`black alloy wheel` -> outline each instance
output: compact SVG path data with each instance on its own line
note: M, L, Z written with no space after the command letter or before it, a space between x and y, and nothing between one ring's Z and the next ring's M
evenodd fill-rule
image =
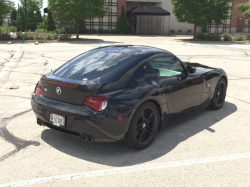
M213 99L212 99L210 108L214 110L216 110L220 109L223 105L225 101L227 88L227 84L224 78L222 78L218 81L214 94Z
M124 143L136 149L144 149L148 147L154 140L158 131L159 125L159 113L158 109L154 103L150 102L146 102L139 107L135 113L133 117L128 131L124 138Z
M143 144L150 140L154 135L157 129L156 128L156 119L155 121L156 116L156 112L151 108L145 108L141 116L138 120L136 127L136 137L139 143L142 144Z

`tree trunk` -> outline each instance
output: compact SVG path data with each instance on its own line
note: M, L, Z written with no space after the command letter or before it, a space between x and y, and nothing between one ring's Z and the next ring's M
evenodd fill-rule
M197 39L197 27L195 23L194 28L194 34L193 39Z
M76 39L79 39L79 20L75 20L75 27L76 35Z

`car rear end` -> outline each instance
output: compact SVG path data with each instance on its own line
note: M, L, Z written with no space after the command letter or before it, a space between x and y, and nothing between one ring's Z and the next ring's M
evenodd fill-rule
M80 137L85 141L109 142L122 140L127 128L128 118L124 117L122 121L118 120L116 115L111 115L112 111L108 105L108 98L104 96L100 96L93 92L79 86L64 82L60 82L57 80L47 80L41 79L37 85L32 97L32 101L31 102L32 108L36 115L38 124L43 125L61 132ZM57 91L59 87L60 91ZM118 121L120 125L117 125Z

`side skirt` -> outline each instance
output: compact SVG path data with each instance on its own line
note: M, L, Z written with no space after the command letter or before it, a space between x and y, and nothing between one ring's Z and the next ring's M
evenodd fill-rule
M161 129L165 126L167 126L169 120L171 120L171 118L175 118L178 117L180 118L185 115L193 115L193 114L201 111L209 107L211 102L211 99L209 99L202 104L198 106L190 108L191 109L187 109L179 113L175 114L170 114L164 113L163 119L161 123Z

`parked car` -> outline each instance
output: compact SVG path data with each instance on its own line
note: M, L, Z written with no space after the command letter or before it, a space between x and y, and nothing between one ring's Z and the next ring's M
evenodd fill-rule
M167 116L173 114L177 114L194 109L200 109L209 107L214 110L220 109L223 105L225 100L228 82L226 73L221 69L217 69L204 66L197 64L185 63L168 51L151 47L127 45L128 46L111 46L98 48L82 54L74 58L57 69L41 77L32 96L32 108L37 118L37 123L62 132L79 137L84 141L107 142L119 141L123 140L126 144L136 149L145 149L153 142L158 132L166 123Z

